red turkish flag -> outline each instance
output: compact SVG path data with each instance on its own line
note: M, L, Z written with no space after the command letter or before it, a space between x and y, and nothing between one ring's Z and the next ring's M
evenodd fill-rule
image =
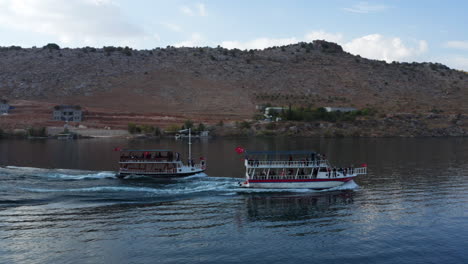
M235 151L239 154L241 154L245 152L245 149L239 146L235 148Z

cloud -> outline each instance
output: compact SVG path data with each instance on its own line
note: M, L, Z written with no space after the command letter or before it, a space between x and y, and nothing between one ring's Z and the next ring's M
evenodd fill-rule
M320 31L314 31L310 32L305 35L305 40L309 42L313 41L314 40L324 40L332 42L340 43L343 39L343 37L341 33L328 33L322 30L318 30Z
M12 30L49 35L52 42L58 40L61 44L78 46L81 45L137 45L141 42L152 38L155 35L150 35L144 32L142 28L130 23L122 13L120 7L111 0L24 0L20 1L10 0L0 0L0 26Z
M183 31L181 26L180 26L176 24L164 22L160 23L160 24L172 31L177 32L181 32Z
M444 46L450 48L458 49L463 50L468 50L468 41L447 41Z
M190 16L206 16L207 14L207 12L204 4L200 3L196 3L196 4L189 6L185 5L180 7L180 11L184 14Z
M291 37L289 38L266 38L266 37L254 39L246 42L234 41L223 41L220 46L231 49L233 48L244 49L263 49L269 47L275 46L279 46L293 44L297 43L301 41L305 41L310 42L317 39L330 41L333 42L340 42L344 37L339 33L328 33L322 30L317 31L312 31L308 33L302 38Z
M203 44L204 39L202 35L198 33L192 33L189 40L184 41L174 44L175 47L191 47L202 46Z
M233 41L223 41L220 45L224 47L230 49L236 48L241 49L263 49L269 47L275 46L279 46L291 44L299 42L298 39L294 38L258 38L247 42Z
M194 12L190 7L186 6L181 6L180 8L181 12L187 15L192 16L194 15Z
M353 54L372 59L384 60L388 62L396 61L400 61L414 57L426 52L428 49L428 45L426 41L422 40L418 41L417 47L409 47L403 43L403 41L399 38L391 38L385 37L379 34L373 34L354 39L348 42L343 45L343 49Z
M198 10L199 15L201 16L205 16L207 15L205 5L201 3L197 3L196 6Z
M362 13L360 14L369 13L374 13L383 11L389 8L390 7L385 5L379 4L370 4L367 2L360 2L351 7L345 8L343 8L343 10L354 13Z
M317 31L312 31L306 34L301 38L292 37L288 38L259 38L244 42L238 41L223 41L220 45L226 48L253 49L263 49L268 47L292 44L302 41L311 42L318 39L335 42L343 46L344 50L353 54L371 59L384 60L388 62L409 60L428 51L428 43L424 40L415 41L415 45L411 47L406 44L398 37L391 38L378 34L372 34L346 41L341 33L331 33L321 30Z
M468 72L468 57L464 57L459 55L453 55L449 56L445 56L441 58L440 58L439 62L440 61L452 68L462 70Z

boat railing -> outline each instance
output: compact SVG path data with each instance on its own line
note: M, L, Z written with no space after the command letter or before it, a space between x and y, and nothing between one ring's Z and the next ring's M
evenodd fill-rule
M263 160L259 161L260 160L247 160L246 158L245 162L245 166L248 168L258 167L261 168L286 168L309 167L328 167L328 162L327 160L299 161L281 161L271 160L267 161Z
M198 169L203 169L203 166L200 164L194 164L193 168Z
M150 169L150 170L142 168L134 168L130 169L120 168L120 172L131 173L146 174L161 173L172 174L177 172L177 170L176 168L166 169Z
M249 178L252 180L278 180L297 179L316 179L316 177L312 175L254 175L254 176Z
M357 174L367 174L367 167L362 167L358 168L354 168L354 173Z
M178 160L166 160L148 159L121 159L119 163L179 163L182 161Z

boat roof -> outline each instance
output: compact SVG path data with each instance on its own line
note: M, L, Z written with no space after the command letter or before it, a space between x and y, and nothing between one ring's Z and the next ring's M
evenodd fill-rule
M248 155L307 155L316 154L316 152L314 151L307 151L297 150L295 151L245 151L245 154Z
M172 152L172 150L162 149L123 149L120 151L125 152Z

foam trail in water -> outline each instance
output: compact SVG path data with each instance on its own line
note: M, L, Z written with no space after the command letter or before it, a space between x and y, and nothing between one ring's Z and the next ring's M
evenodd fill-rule
M114 178L116 173L107 171L99 171L101 172L93 171L89 171L66 169L50 169L40 168L26 167L8 166L0 168L0 171L5 173L23 175L41 177L69 180L97 179Z

